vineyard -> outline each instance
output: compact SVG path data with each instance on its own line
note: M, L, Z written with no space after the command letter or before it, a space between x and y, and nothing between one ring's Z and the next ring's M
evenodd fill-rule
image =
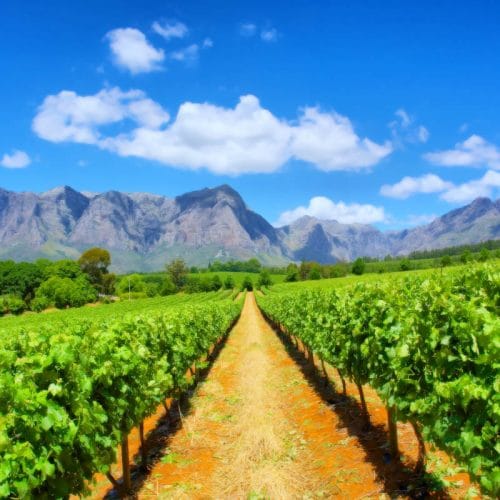
M277 285L246 297L230 290L132 301L0 320L0 498L66 498L70 495L102 496L102 486L92 486L97 474L106 475L114 492L124 497L132 490L141 497L182 498L273 498L378 497L397 488L373 470L362 443L375 424L373 390L387 408L386 446L379 454L396 469L406 447L398 432L406 422L418 446L416 474L425 473L429 443L465 468L484 495L497 496L500 490L499 436L500 414L500 274L496 263L446 272L353 278ZM307 355L308 371L318 372L333 386L333 369L343 388L334 402L323 400L284 347L288 341ZM170 427L167 443L160 452L148 455L143 421L169 411L171 424L177 417L179 425ZM361 412L337 415L336 402L352 396L351 386L357 389ZM191 388L192 400L189 413L183 416L165 401L178 400ZM134 461L140 460L150 482L136 486L130 471ZM345 433L346 418L362 422L359 439ZM196 371L213 363L213 369L195 390ZM129 435L138 428L139 446L129 450ZM218 358L210 355L227 338ZM121 477L115 473L118 461Z
M239 314L242 305L226 300L214 300L219 294L189 297L188 305L183 298L166 307L165 300L152 301L150 305L133 303L120 305L109 320L102 320L106 310L92 313L84 309L58 315L55 322L44 316L29 317L21 327L1 330L0 413L0 497L31 498L59 498L86 492L86 482L98 471L105 472L116 459L116 449L120 442L126 455L127 437L131 429L137 426L167 398L179 394L185 390L190 381L186 374L229 329ZM125 488L131 479L124 477Z
M414 279L370 285L361 284L347 289L272 294L259 300L262 310L278 327L302 341L311 358L313 353L337 369L342 379L348 378L357 385L367 427L371 424L362 387L367 383L374 388L388 407L390 447L393 457L398 455L397 434L395 424L397 420L410 421L421 444L420 469L425 466L425 440L433 443L464 464L486 493L497 494L500 490L499 442L500 398L500 320L498 316L500 304L500 274L489 267L437 279Z

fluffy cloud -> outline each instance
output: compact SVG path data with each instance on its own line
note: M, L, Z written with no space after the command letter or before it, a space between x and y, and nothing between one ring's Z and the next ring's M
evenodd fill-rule
M174 60L184 62L193 62L197 60L199 56L199 48L198 44L191 44L191 45L173 52L171 53L169 57Z
M161 63L165 60L165 55L163 49L157 49L150 44L142 32L133 28L118 28L107 33L106 38L109 42L114 61L117 66L127 69L133 74L155 71L161 69Z
M71 142L91 144L99 144L101 137L99 127L118 123L128 118L145 129L158 128L169 120L169 115L155 102L147 98L142 91L136 90L124 92L116 88L102 90L95 95L81 96L72 91L62 91L58 94L47 96L39 108L32 124L33 131L40 137L52 142Z
M419 193L441 193L440 198L451 203L467 203L478 197L491 197L496 189L500 188L500 173L490 169L483 177L457 185L451 182L445 181L438 176L433 174L429 174L419 177L405 177L400 181L393 185L385 185L380 189L380 193L385 196L402 199L405 199L414 194Z
M468 139L463 142L456 144L454 149L434 152L424 155L425 159L434 164L444 166L484 167L496 170L500 170L500 148L488 142L480 136L476 135L471 135Z
M427 174L420 177L405 177L395 184L391 185L383 185L380 190L380 193L385 196L394 198L405 199L414 194L421 193L438 193L454 187L452 183L445 181L438 176L433 174Z
M273 42L277 40L278 36L278 31L274 28L271 28L267 29L263 29L260 34L261 39L266 42Z
M442 194L441 198L451 203L467 203L478 197L491 197L496 190L500 187L500 172L491 170L486 172L484 176L479 179L470 181L453 187Z
M4 154L0 161L0 165L5 168L18 169L27 167L31 162L31 160L29 156L26 152L18 150L14 150L11 154Z
M395 112L396 119L389 123L389 127L391 130L394 142L402 146L404 142L413 143L425 143L428 141L430 134L427 128L422 125L416 125L413 117L409 115L407 111L401 108Z
M176 21L171 23L167 22L162 23L155 21L152 25L153 31L167 40L174 38L183 38L187 36L189 32L188 28L184 23Z
M335 220L339 222L348 224L355 223L362 223L366 224L386 221L386 215L383 208L368 204L347 204L341 201L337 203L326 197L318 196L311 199L308 206L300 206L292 210L283 212L274 226L281 227L287 225L304 216L309 216L324 220Z
M290 159L304 160L323 170L357 170L373 166L390 153L392 149L390 142L381 145L356 134L349 119L333 112L327 113L315 108L305 108L293 124L274 116L270 111L262 107L257 97L252 95L242 96L234 108L227 108L207 103L186 102L180 106L174 121L166 127L170 116L159 104L149 99L139 90L124 92L117 88L103 90L93 96L80 96L71 91L63 91L56 95L46 97L33 121L33 130L41 137L53 142L67 141L92 144L123 156L133 156L157 161L170 166L192 169L206 168L215 173L234 175L276 171ZM102 127L120 123L122 130L127 123L131 125L126 132L104 135Z
M381 145L368 139L357 136L349 119L335 112L325 113L316 108L304 108L297 127L291 127L292 140L291 145L291 152L294 157L316 165L320 169L325 171L344 170L357 170L370 167L392 152L392 145L388 142Z

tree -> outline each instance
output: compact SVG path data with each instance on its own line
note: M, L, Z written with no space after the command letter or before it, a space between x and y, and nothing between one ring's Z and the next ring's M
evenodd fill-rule
M361 258L357 258L354 262L352 266L352 273L357 275L361 275L364 273L365 269L365 263L363 259Z
M451 257L448 255L443 255L440 262L441 267L446 267L450 265L451 265Z
M223 285L225 289L230 290L228 289L233 289L235 286L235 282L233 276L230 274L228 274L225 279Z
M480 252L478 258L478 259L480 262L484 262L489 259L490 255L490 254L489 250L485 247L483 247Z
M299 275L301 280L306 280L309 278L309 274L311 270L313 262L308 262L302 261L300 265L299 271Z
M133 274L128 276L124 276L120 281L118 285L117 290L120 295L125 295L129 292L138 293L146 293L146 284L142 276L138 274Z
M467 249L461 254L460 258L461 262L465 264L465 263L469 262L472 258L472 253Z
M272 281L271 276L268 270L264 269L260 272L258 280L258 286L259 288L264 287L268 287L272 285Z
M286 270L286 274L285 281L288 282L294 282L298 281L299 277L299 270L297 265L293 263L292 263L287 266Z
M56 276L52 276L40 285L36 292L35 297L32 303L32 309L39 311L51 306L59 308L69 307L78 307L95 300L97 293L95 289L84 275L73 280L69 278L63 278Z
M210 289L213 291L217 291L221 289L219 288L222 288L222 281L219 275L217 274L211 277Z
M188 271L185 261L179 258L173 260L166 266L166 270L172 282L176 287L178 289L182 288L186 282Z
M409 259L403 259L400 263L400 270L403 271L407 271L411 268L411 264Z
M108 273L108 268L111 263L111 257L109 251L105 249L97 247L93 247L84 252L79 259L78 262L82 271L89 276L90 281L99 292L103 292L103 276Z
M165 296L173 294L176 292L176 288L170 277L170 276L167 275L163 281L160 288L160 295Z
M311 280L317 280L321 279L322 276L321 275L320 268L316 267L313 267L310 272L308 278Z
M251 277L247 275L248 276L245 276L242 283L242 288L241 286L242 291L246 290L249 291L253 290L253 283Z

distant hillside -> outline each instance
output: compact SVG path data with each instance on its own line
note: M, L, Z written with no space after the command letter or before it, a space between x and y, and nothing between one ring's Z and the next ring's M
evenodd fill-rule
M145 193L130 194L113 191L99 194L81 193L67 186L57 188L42 194L26 192L18 193L0 189L0 259L11 258L18 260L32 260L40 257L57 258L78 256L83 249L96 245L108 248L112 252L115 271L159 270L165 262L175 257L182 257L191 265L205 265L214 260L258 258L267 265L281 265L293 260L315 260L325 263L340 260L350 260L363 255L379 257L387 255L403 255L413 251L473 243L500 238L500 201L479 198L466 206L443 215L427 225L399 232L382 232L369 225L347 224L304 217L285 227L275 228L262 217L249 209L239 194L229 186L224 185L211 189L205 189L184 194L173 199Z

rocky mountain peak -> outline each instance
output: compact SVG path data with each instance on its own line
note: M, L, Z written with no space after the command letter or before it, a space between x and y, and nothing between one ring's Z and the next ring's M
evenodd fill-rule
M382 232L370 225L342 223L305 216L284 227L275 228L262 217L248 208L239 193L225 184L187 193L173 199L146 193L126 193L111 191L87 196L67 186L61 186L41 194L0 190L0 258L29 259L74 256L89 246L103 246L111 250L116 271L149 270L160 269L169 259L181 255L189 264L204 265L216 258L241 259L257 257L267 264L284 264L289 261L314 260L326 263L341 260L352 260L359 256L383 257L388 254L401 255L417 250L439 248L500 238L500 199L493 202L486 198L478 198L468 205L445 214L428 225L400 231Z

